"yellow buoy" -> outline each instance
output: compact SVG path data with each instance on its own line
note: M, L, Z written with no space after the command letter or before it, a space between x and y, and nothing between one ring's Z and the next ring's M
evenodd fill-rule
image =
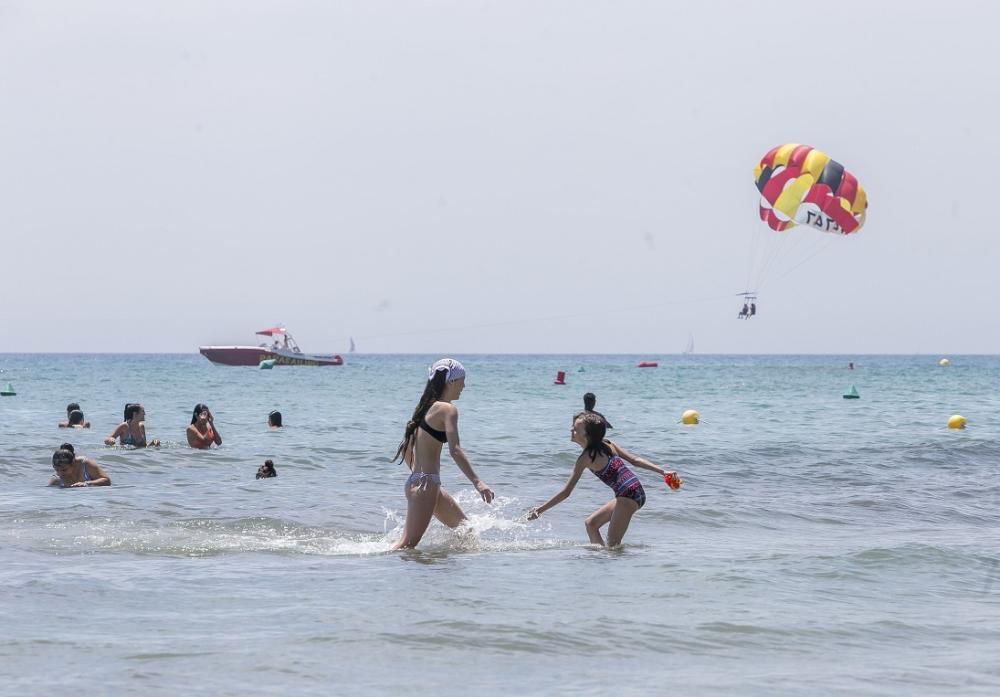
M946 358L942 358L939 362L939 366L944 367L946 367L950 365L950 360Z
M947 424L949 429L963 429L966 427L967 421L966 417L956 414L949 417Z
M696 410L690 409L683 412L681 419L682 424L687 425L695 425L699 423L699 414Z

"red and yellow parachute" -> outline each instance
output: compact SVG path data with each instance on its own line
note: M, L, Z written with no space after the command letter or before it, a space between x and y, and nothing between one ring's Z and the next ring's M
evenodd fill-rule
M858 231L864 225L867 207L867 196L857 179L840 164L824 153L809 146L791 143L778 146L769 151L754 168L754 179L761 196L759 212L761 220L775 231L783 231L798 224L834 233L847 235Z

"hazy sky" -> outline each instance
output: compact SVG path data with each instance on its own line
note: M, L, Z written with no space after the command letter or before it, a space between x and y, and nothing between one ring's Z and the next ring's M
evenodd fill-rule
M0 351L196 351L201 343L249 343L255 330L283 322L307 351L345 351L351 335L362 352L680 352L691 334L698 352L995 353L1000 345L996 317L1000 227L985 205L995 198L1000 121L995 33L1000 6L992 2L630 2L626 1L276 2L0 0ZM757 218L752 166L768 149L784 142L811 143L844 164L867 188L870 204L866 227L850 239L799 229L779 243ZM750 322L735 319L754 264L753 241L781 248L760 289L759 316Z

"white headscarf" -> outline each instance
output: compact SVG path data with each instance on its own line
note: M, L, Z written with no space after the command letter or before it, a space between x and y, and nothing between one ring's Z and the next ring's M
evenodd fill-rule
M446 382L452 382L464 378L466 374L464 367L460 362L454 359L446 358L437 361L428 369L428 380L432 380L438 371L446 371Z

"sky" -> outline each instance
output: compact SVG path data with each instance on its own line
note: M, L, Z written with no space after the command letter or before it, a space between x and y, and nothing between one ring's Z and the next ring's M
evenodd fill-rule
M1000 235L989 209L1000 146L1000 97L994 31L1000 24L1000 3L969 1L695 2L563 0L315 1L92 0L86 3L0 0L0 352L196 352L199 345L253 343L255 330L284 323L306 352L346 351L351 336L362 353L679 353L692 338L697 353L997 353L1000 327L993 321ZM849 238L800 229L778 236L759 222L752 167L771 147L788 142L810 143L845 165L867 190L870 204L865 228ZM736 320L744 290L758 291L758 316Z

